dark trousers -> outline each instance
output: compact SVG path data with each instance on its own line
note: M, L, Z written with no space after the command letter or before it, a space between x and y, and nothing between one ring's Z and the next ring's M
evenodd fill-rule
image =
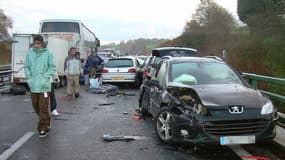
M57 105L56 99L55 96L55 83L51 83L51 87L50 98L50 111L52 111L56 109Z
M101 71L95 71L97 70L93 67L90 67L89 70L89 78L101 78L102 74Z
M49 105L49 94L47 94L48 96L46 97L44 97L44 93L31 93L32 105L34 110L38 116L39 120L38 122L38 126L37 128L39 132L42 130L46 131L47 133L50 123L50 117L48 107Z

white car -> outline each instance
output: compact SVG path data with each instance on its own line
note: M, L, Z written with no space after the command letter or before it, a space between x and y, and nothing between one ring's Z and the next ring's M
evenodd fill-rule
M139 66L141 65L138 60L134 57L129 56L127 57L122 57L110 59L109 60L105 65L105 66L102 72L102 77L103 83L110 82L125 82L137 84L138 82L138 78L137 73L139 70Z

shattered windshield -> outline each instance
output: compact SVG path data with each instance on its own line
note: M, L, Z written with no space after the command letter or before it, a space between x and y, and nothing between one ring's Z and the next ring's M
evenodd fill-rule
M182 62L178 63L175 63L171 65L170 77L170 81L192 85L209 84L238 84L242 84L242 83L238 76L226 65L221 63L205 62Z

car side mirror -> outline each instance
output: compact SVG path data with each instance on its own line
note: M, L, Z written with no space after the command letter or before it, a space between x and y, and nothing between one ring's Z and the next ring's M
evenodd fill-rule
M150 85L154 86L160 89L162 89L162 86L160 85L158 80L151 80L150 83Z

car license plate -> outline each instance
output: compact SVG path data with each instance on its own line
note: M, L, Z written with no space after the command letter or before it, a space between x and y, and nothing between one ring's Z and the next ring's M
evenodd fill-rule
M239 144L251 144L255 143L255 136L224 136L220 137L220 144L223 145Z
M123 77L112 77L112 80L125 80L125 78Z

